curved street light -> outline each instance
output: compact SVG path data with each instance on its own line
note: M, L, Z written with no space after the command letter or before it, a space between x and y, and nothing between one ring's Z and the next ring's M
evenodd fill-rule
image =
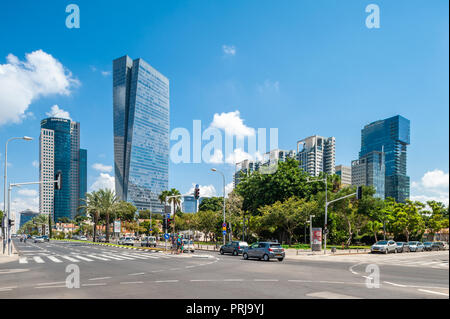
M222 175L223 179L223 223L226 224L225 209L225 177L223 173L215 168L212 168L211 171L220 173ZM226 242L226 236L227 235L223 234L223 242L224 246Z

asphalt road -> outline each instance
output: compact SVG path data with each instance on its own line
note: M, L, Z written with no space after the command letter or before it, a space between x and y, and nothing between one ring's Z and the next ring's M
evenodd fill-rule
M236 257L209 252L177 255L71 242L52 241L48 243L33 244L30 240L26 244L15 241L15 245L20 257L18 261L0 264L0 298L166 298L216 298L235 299L246 298L269 299L278 298L289 299L318 298L322 299L359 298L379 299L392 298L449 298L448 252L432 252L384 255L367 255L324 257L314 256L297 259L286 258L283 262L272 261L243 260L241 256ZM73 270L66 272L68 266L79 269L80 288L67 288L66 280ZM376 285L374 269L379 269L379 286Z

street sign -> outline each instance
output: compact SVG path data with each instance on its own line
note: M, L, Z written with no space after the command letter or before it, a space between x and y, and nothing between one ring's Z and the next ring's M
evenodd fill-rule
M170 235L168 234L164 234L164 237L167 241L170 237Z
M121 221L114 221L114 232L116 233L120 233L121 231Z
M222 227L226 227L227 225L228 224L224 223L223 222Z
M223 235L227 235L225 234L227 233L225 229L223 232Z
M221 228L224 230L222 231L226 231L227 228L225 227Z
M166 215L167 219L171 218L170 217L170 213L169 213Z
M315 251L321 251L322 245L322 228L312 228L312 250Z

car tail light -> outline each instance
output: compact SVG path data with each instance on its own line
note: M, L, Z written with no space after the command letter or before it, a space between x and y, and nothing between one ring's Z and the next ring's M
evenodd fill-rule
M238 249L241 249L240 245L239 247L238 245Z
M281 248L281 251L284 252L284 248Z
M271 248L269 248L269 251L273 252L273 249Z

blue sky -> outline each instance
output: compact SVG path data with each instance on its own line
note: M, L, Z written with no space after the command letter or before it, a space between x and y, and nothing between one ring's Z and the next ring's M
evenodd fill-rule
M26 54L41 50L60 62L71 74L72 83L34 96L19 121L0 121L0 165L4 160L4 143L8 137L26 135L34 137L34 142L11 142L9 176L15 182L38 180L38 169L31 163L38 160L39 121L56 105L81 124L81 146L88 149L88 189L97 181L102 183L114 174L96 164L113 166L112 99L112 60L126 54L133 58L142 58L170 79L171 129L182 126L192 132L192 120L201 120L204 129L210 126L215 114L237 111L246 126L256 128L279 128L279 148L295 149L297 140L314 134L336 137L336 164L350 165L350 161L357 158L360 145L360 131L365 124L399 114L411 120L411 144L408 150L408 173L413 183L411 193L414 199L436 198L448 201L449 70L448 0L425 1L261 1L205 1L86 1L25 1L4 3L0 12L0 69L9 63L6 58L11 53L21 61L26 61ZM208 169L215 166L226 172L227 184L232 181L233 165L191 164L170 163L169 185L187 193L193 183L199 183L211 192L212 187L221 195L222 179ZM80 7L81 29L66 29L66 5L75 3ZM381 28L367 29L365 6L375 2L380 8ZM23 190L15 195L16 209L37 206L35 193ZM18 114L14 108L21 103L1 104L2 114ZM0 89L0 97L13 91Z

